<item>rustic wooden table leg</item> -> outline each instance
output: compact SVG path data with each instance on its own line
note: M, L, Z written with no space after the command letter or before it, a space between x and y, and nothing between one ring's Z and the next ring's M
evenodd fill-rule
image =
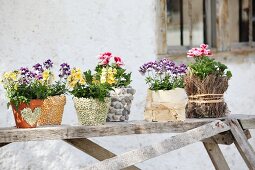
M212 138L207 139L206 142L203 142L204 145L211 160L216 170L230 170L226 161L216 141L211 137Z
M81 138L77 139L68 139L64 140L64 141L78 149L84 152L100 161L102 161L106 159L111 158L117 155L115 155L115 154L97 144L90 140L86 138ZM138 167L134 166L129 166L131 167L124 168L124 170L141 170Z
M218 120L213 122L193 129L169 138L162 141L158 143L139 148L140 149L133 150L108 159L97 163L93 165L90 165L80 169L93 170L97 169L104 170L112 170L125 168L130 166L161 155L183 147L196 142L209 138L223 132L230 130L229 126L228 126L223 122Z
M232 133L235 140L234 142L237 148L244 160L249 169L255 169L255 153L253 149L249 143L246 136L245 135L242 128L241 127L239 123L236 119L229 119L228 122L230 127L231 133Z

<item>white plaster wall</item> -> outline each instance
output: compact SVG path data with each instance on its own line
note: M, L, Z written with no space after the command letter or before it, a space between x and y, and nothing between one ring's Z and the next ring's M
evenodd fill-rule
M155 0L131 0L127 1L121 0L42 0L38 1L32 0L0 0L0 74L4 71L22 66L28 66L37 62L41 62L48 58L52 58L56 64L66 61L72 65L86 69L95 67L97 54L106 51L111 51L117 55L123 56L127 69L133 71L133 86L137 91L132 110L131 119L143 119L142 113L145 102L146 90L144 81L137 71L138 67L146 61L155 59ZM44 169L64 170L69 169L76 169L89 163L97 161L61 141L48 141L46 142L32 142L12 144L0 149L0 169ZM231 81L227 96L230 108L236 113L245 114L250 113L254 108L255 93L252 88L255 83L254 75L255 67L253 59L251 61L239 63L231 62L230 67L233 71L234 76ZM159 169L163 170L172 169L214 169L207 154L200 143L198 143L137 165L143 169ZM118 154L126 151L157 142L174 134L149 135L119 136L92 139ZM0 127L15 126L11 110L6 110L6 100L1 87L0 96ZM244 169L245 165L232 145L222 148L232 169ZM63 124L77 124L77 119L70 96L65 108ZM253 146L255 141L251 140Z

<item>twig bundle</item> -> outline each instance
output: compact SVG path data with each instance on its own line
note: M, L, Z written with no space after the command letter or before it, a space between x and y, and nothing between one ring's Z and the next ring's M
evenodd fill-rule
M202 80L190 72L188 72L184 79L185 87L186 92L189 97L189 100L186 106L186 117L191 118L209 118L222 117L229 113L227 105L224 100L223 95L226 90L227 90L228 86L228 77L226 76L217 76L213 74L211 74L206 77Z

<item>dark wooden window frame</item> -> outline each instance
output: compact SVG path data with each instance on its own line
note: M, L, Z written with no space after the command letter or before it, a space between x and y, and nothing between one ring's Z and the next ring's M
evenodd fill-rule
M227 15L226 16L227 10L228 0L205 0L204 7L205 12L205 16L204 21L207 20L208 22L204 23L207 31L208 32L204 33L206 41L210 46L215 47L215 50L220 51L229 51L232 49L240 48L255 47L255 42L252 41L252 7L249 11L249 42L241 43L231 43L229 39L230 34L229 29L226 25L226 20L228 20ZM157 55L180 54L182 54L188 50L192 44L192 24L190 24L189 32L191 36L189 37L190 41L190 46L167 46L167 11L166 0L157 0L156 3L156 49ZM192 0L187 0L187 1L189 6L192 5ZM252 6L252 0L248 0L251 5L248 6ZM192 23L192 16L190 16L190 23Z

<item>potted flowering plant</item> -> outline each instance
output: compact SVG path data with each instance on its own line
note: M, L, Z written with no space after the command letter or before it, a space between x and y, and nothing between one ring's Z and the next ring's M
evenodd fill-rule
M231 71L228 70L227 66L221 63L216 61L212 58L211 59L212 54L210 50L206 44L201 44L199 48L193 48L187 52L187 57L194 58L195 62L190 64L189 65L188 73L185 78L185 89L189 99L188 103L186 107L186 116L189 118L201 118L208 117L212 118L217 117L221 117L225 116L228 112L227 104L224 101L223 96L228 87L228 81L232 76Z
M100 125L105 123L110 103L109 92L112 88L101 78L105 75L92 74L90 70L83 73L80 68L73 68L70 75L68 77L68 85L70 89L70 93L74 96L73 99L78 118L80 124L85 125Z
M53 62L49 59L42 64L41 66L40 62L33 66L34 71L39 75L42 75L41 78L44 79L44 84L46 85L47 89L47 93L48 97L44 101L42 107L42 113L38 121L39 126L40 125L59 125L61 124L64 110L64 107L66 103L66 99L65 94L67 91L66 84L66 80L67 78L70 74L70 66L66 63L61 64L60 67L59 71L58 80L55 80L55 76L53 70L52 72L53 66Z
M184 88L184 82L183 78L186 73L187 69L186 65L183 64L177 65L174 62L167 59L162 59L159 61L150 62L146 63L140 67L139 71L142 75L146 75L146 82L149 86L149 90L148 90L145 110L144 115L146 120L151 121L157 121L161 122L168 121L177 121L185 119L185 107L187 99Z
M41 114L41 107L45 98L47 98L47 87L44 82L47 79L41 75L39 75L32 71L27 68L23 67L17 70L10 72L5 72L2 77L1 81L5 90L7 94L7 98L9 99L8 106L11 105L12 107L15 120L17 128L33 128L37 126L37 122Z
M95 70L98 75L102 75L101 77L101 81L108 84L114 89L110 91L111 100L111 104L108 115L107 116L107 121L124 121L129 119L129 116L134 93L135 95L135 90L130 86L131 80L131 73L127 73L126 69L123 68L124 64L121 58L122 57L114 56L110 52L106 52L104 53L99 55L99 61L97 66Z

